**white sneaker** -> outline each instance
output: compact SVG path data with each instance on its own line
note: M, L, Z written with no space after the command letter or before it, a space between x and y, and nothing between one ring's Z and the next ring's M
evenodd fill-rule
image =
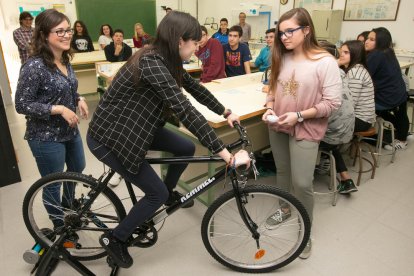
M116 172L109 182L110 185L113 186L118 186L122 180L123 179L122 176L117 173Z
M299 258L303 259L307 259L309 258L311 254L311 250L312 246L311 238L310 237L304 249L300 255L299 254Z
M395 150L402 150L406 149L408 144L407 142L403 142L396 139L395 142ZM384 146L384 149L391 151L393 150L392 147L392 145L388 145L388 144Z

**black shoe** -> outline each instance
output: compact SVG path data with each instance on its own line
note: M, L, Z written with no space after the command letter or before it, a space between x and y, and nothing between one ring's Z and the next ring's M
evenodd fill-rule
M180 201L180 198L184 196L180 193L176 191L173 191L173 192L169 194L169 197L165 203L166 206L170 206L174 203ZM193 206L194 206L194 200L190 199L192 200L188 200L187 203L181 208L189 208Z
M121 241L114 237L113 238L112 232L106 232L100 237L99 242L102 245L113 260L118 266L124 268L128 268L132 266L133 262L133 261L132 257L128 254L127 244Z
M349 194L349 193L358 191L358 190L354 183L352 179L349 179L345 180L341 180L341 182L338 187L338 192L341 194Z

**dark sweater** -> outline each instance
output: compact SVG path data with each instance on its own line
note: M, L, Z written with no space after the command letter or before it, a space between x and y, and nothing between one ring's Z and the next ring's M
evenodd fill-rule
M90 37L91 36L87 36L83 35L82 36L78 35L73 35L71 43L71 47L77 52L87 52L94 51L94 48L93 43Z
M115 51L115 49L114 42L112 42L104 48L104 50L107 61L114 62L127 61L132 54L132 50L127 44L123 43L123 48L119 55L118 56L114 55Z
M376 50L368 54L367 61L368 70L374 83L375 95L375 104L387 109L391 109L398 106L407 100L407 93L405 90L405 85L402 76L401 70L397 59L393 51L391 50L382 51Z

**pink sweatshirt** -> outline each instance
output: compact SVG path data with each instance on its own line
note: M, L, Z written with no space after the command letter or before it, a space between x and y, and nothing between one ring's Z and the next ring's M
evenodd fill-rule
M287 112L294 112L303 111L312 107L317 109L316 119L306 119L301 123L298 122L294 127L275 125L271 126L272 130L289 134L296 137L297 140L305 140L317 142L323 138L327 128L328 118L333 110L339 109L341 102L341 96L342 82L339 69L336 61L332 56L325 54L320 54L316 60L292 61L292 54L286 54L284 58L275 93L268 96L267 102L274 101L273 109L277 116L280 116Z

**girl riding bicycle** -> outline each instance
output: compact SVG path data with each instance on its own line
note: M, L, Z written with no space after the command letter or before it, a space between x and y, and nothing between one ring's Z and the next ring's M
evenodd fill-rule
M100 239L101 244L120 267L130 267L133 261L128 252L126 242L137 226L141 225L148 218L163 204L171 204L182 196L173 190L187 164L170 165L164 183L145 159L148 150L166 151L178 156L192 156L196 148L192 142L164 128L168 113L172 111L180 120L211 152L216 153L231 165L248 164L249 160L247 152L243 151L239 152L233 157L199 111L194 108L182 92L183 87L195 98L216 113L225 117L230 125L235 121L239 122L239 117L226 108L204 87L199 84L183 69L182 62L188 61L198 46L198 42L201 38L201 29L197 20L189 14L175 11L167 15L159 24L153 45L138 51L117 74L107 92L103 96L97 108L89 127L87 138L89 148L98 159L113 169L127 180L139 187L146 194L131 210L125 219L111 232L103 234ZM186 207L191 207L194 203L190 202Z

